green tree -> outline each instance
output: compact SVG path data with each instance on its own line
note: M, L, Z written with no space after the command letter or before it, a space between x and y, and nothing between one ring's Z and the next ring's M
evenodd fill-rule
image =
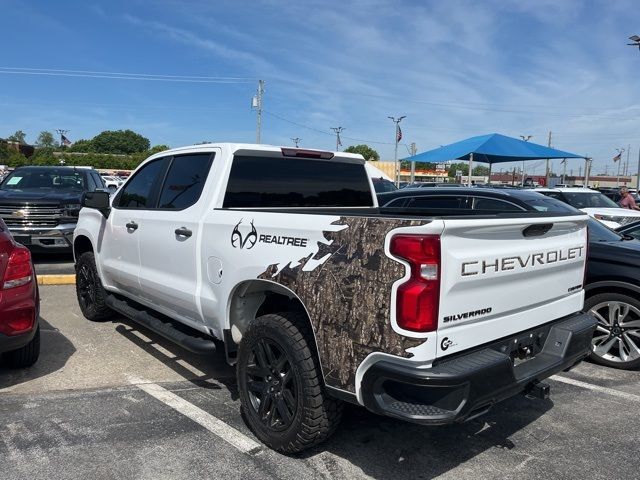
M9 147L5 145L0 144L0 164L7 165L10 167L15 167L22 166L26 165L30 163L28 159L22 154L14 149Z
M93 152L93 144L91 140L79 139L66 149L67 151L72 152L80 152L84 153Z
M8 137L7 140L22 143L20 144L25 144L26 142L25 137L26 139L26 135L22 130L18 130L13 134Z
M52 133L48 131L42 131L37 138L36 143L37 146L43 148L43 147L50 148L56 146L56 142L54 137Z
M458 170L462 171L462 175L464 176L468 175L469 169L468 163L464 162L461 162L457 163L453 163L449 165L448 174L449 177L455 177Z
M350 153L361 154L365 160L370 160L379 161L379 154L373 149L367 145L361 144L362 145L351 146L345 149L344 152Z
M488 176L489 174L489 168L485 166L481 165L480 165L473 168L473 175L478 176Z
M94 137L91 141L93 149L96 153L129 154L143 152L149 149L150 143L148 139L137 133L130 130L119 130L117 131L104 131Z

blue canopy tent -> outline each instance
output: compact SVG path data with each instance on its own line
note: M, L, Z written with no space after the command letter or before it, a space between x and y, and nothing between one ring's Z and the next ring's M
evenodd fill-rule
M491 164L541 159L552 159L585 158L584 156L551 148L498 134L491 134L473 137L403 159L412 162L427 162L436 163L456 159L469 161L469 184L471 184L471 175L474 161L489 163L491 168Z

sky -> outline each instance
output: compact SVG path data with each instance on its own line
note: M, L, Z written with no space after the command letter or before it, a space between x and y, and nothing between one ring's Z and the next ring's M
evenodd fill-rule
M640 11L635 0L477 0L393 0L311 1L257 0L59 1L0 0L0 138L22 129L32 143L41 130L69 129L68 139L90 138L104 130L131 129L149 138L152 144L178 146L207 141L256 142L256 112L250 106L259 78L265 81L262 143L292 145L292 138L300 138L300 147L335 149L335 137L330 127L343 127L342 148L364 142L377 150L384 161L394 159L395 126L387 117L407 115L401 124L403 136L397 156L408 157L408 144L416 142L418 153L475 135L497 132L511 136L532 135L532 142L546 144L551 130L553 147L594 158L594 173L615 171L616 150L631 145L629 173L636 173L640 146L640 50L626 45L629 36L640 33ZM527 173L544 174L544 161L528 163ZM578 174L584 162L572 159L566 173Z

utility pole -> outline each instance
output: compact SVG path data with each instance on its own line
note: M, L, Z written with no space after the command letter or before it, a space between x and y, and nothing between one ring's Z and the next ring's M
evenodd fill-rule
M261 144L262 113L263 109L263 103L264 87L265 83L264 80L259 80L258 87L256 95L252 99L252 108L257 110L257 122L256 143Z
M344 130L344 128L340 126L341 127L331 127L331 131L332 129L336 134L336 151L339 151L339 147L343 145L342 144L340 137L340 133Z
M567 160L568 159L564 158L561 163L563 164L563 168L562 183L564 185L566 185L566 168Z
M616 186L619 187L620 185L620 165L622 162L621 158L625 150L623 148L621 149L615 149L618 151L618 155L615 157L618 157L617 163L618 163L617 173L617 177Z
M411 161L411 166L410 183L414 183L415 179L415 161ZM417 152L416 142L412 142L410 145L410 150L411 156L415 156Z
M639 193L640 191L640 150L639 148L638 161L638 165L636 183L636 189Z
M401 138L402 138L402 134L399 126L400 122L407 116L401 116L397 118L390 116L387 117L392 120L395 124L395 150L394 154L395 170L395 184L399 189L400 175L400 165L398 161L398 144Z
M64 141L65 137L65 135L71 130L65 129L56 129L56 131L60 136L60 144L61 148L64 148L66 146Z
M522 166L522 183L521 181L522 186L524 186L525 180L525 162L523 159ZM528 142L532 137L532 135L520 135L520 137L524 142Z
M298 148L299 144L299 143L301 140L302 139L297 137L295 138L291 138L291 139L294 143L296 148Z
M584 186L585 188L589 188L589 180L591 165L592 160L589 156L585 156L585 173Z
M630 149L630 145L628 145L627 152L627 158L624 169L624 176L627 176L628 174L629 165Z

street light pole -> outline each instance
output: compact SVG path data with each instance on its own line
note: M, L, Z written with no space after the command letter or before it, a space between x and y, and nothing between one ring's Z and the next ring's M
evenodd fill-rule
M387 117L392 120L395 124L395 149L394 153L395 171L395 184L399 189L400 177L400 166L398 160L398 144L401 137L401 133L399 125L402 120L407 116L401 116L397 118L390 116Z

